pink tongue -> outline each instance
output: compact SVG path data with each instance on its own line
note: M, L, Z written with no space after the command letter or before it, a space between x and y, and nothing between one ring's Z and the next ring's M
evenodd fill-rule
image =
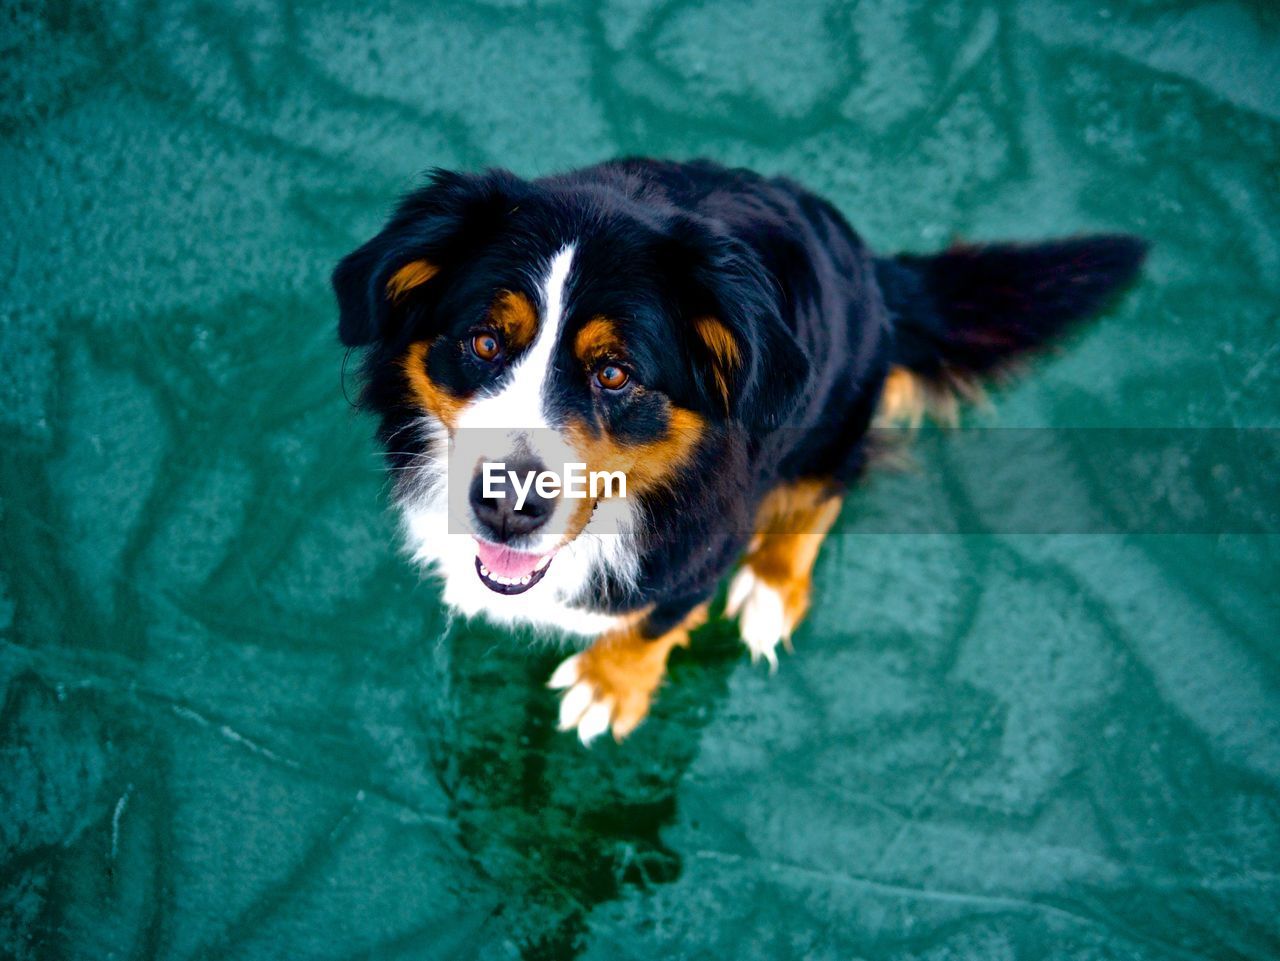
M493 573L507 578L522 577L533 572L537 564L546 555L541 555L515 551L499 546L477 541L477 554L481 564Z

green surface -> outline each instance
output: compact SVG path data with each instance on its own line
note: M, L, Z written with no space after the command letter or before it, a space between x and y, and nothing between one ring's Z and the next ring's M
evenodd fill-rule
M713 158L793 175L834 200L877 247L931 249L954 237L1034 236L1090 228L1135 229L1157 245L1135 295L995 402L981 422L1023 426L1280 426L1280 15L1272 4L921 3L631 2L453 6L265 3L4 4L0 27L0 224L5 282L0 318L0 631L0 955L21 958L1026 958L1267 958L1280 954L1280 583L1273 535L858 535L859 516L895 516L915 494L962 507L965 494L929 451L916 478L879 480L854 498L816 573L820 603L775 677L749 665L725 625L708 627L678 659L651 720L626 744L583 748L554 729L555 702L542 685L560 653L480 626L449 624L436 592L399 558L369 423L344 402L327 273L426 166L502 165L532 175L628 152ZM1124 497L1101 475L1071 476L1095 503Z

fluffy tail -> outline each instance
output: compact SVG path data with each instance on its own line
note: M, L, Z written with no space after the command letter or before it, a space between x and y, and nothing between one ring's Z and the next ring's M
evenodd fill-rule
M1148 250L1144 240L1127 235L1094 235L1036 244L997 244L955 247L935 256L904 255L876 260L876 275L895 327L893 366L881 406L881 421L918 421L926 408L945 416L953 410L957 398L974 394L979 378L998 374L1013 361L1046 345L1069 325L1098 312L1136 276Z

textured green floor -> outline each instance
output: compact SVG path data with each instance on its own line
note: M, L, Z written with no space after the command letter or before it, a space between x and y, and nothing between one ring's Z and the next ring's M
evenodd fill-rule
M996 402L984 422L1009 426L1280 426L1280 14L1273 5L1071 2L614 2L461 6L261 3L4 4L0 27L0 432L0 956L23 958L1024 958L1268 958L1280 954L1280 538L1260 536L858 534L859 517L892 517L923 495L960 510L965 486L936 479L947 459L925 452L923 476L878 481L855 498L817 573L821 603L775 678L748 664L725 627L710 627L676 664L654 716L628 744L590 750L553 731L555 702L542 685L558 654L481 627L448 625L436 593L398 558L368 423L343 402L327 272L425 166L503 165L530 175L628 152L717 158L793 175L833 198L877 246L928 249L951 239L1122 228L1147 234L1157 247L1136 295ZM1063 459L1078 496L1106 505L1128 493Z

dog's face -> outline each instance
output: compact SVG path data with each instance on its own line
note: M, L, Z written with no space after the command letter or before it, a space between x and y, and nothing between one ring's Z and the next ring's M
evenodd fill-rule
M382 415L380 427L414 554L444 575L446 601L463 612L595 634L613 621L592 602L635 582L647 531L669 519L652 515L650 495L700 481L694 471L733 430L762 430L784 418L806 374L805 358L780 321L763 272L735 244L675 211L665 217L595 185L527 183L502 172L468 177L438 172L428 186L407 198L381 233L342 261L333 278L341 309L340 336L348 346L368 348L364 403ZM533 476L544 471L562 480L538 486ZM564 488L577 464L581 483Z

